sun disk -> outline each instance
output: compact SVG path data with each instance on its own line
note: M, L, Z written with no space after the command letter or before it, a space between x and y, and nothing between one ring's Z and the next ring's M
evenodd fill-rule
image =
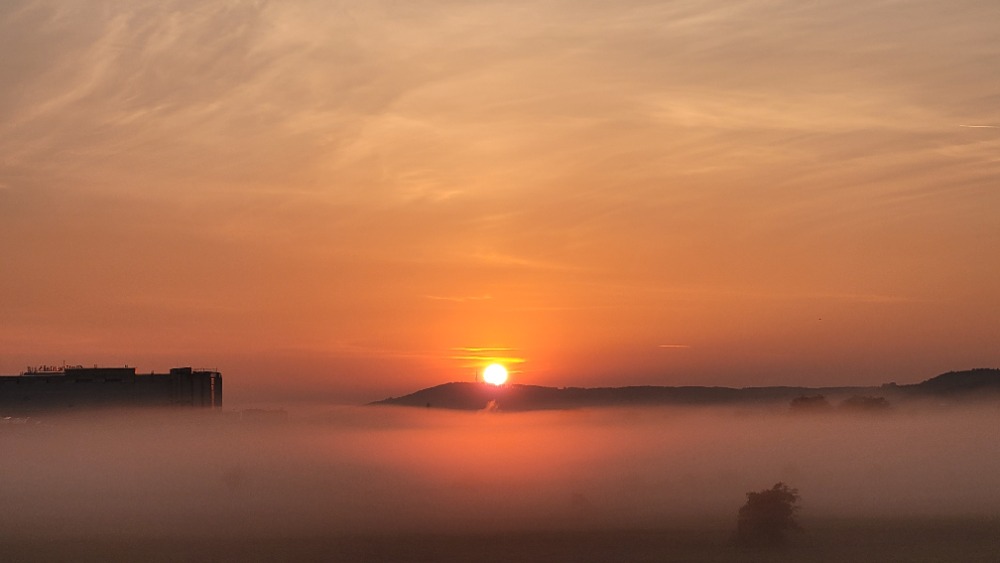
M487 383L495 385L501 385L507 381L508 377L508 372L501 364L491 364L484 369L483 374L483 380Z

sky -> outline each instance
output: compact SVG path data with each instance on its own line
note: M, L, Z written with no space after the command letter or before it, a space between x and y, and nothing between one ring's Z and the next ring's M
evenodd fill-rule
M947 370L1000 366L1000 222L1000 5L993 0L799 1L317 1L0 1L0 374L42 364L135 365L142 371L185 365L217 368L226 376L227 400L254 402L310 399L351 403L396 396L445 381L470 380L489 361L504 361L514 382L547 385L831 385L917 382Z

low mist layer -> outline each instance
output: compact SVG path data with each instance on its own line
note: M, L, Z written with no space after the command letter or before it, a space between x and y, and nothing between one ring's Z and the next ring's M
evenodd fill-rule
M72 537L134 533L150 536L290 536L315 534L641 528L710 521L729 526L747 493L783 481L801 490L803 519L827 516L947 516L996 514L1000 507L1000 453L995 446L996 405L971 408L901 412L870 416L838 414L803 416L757 410L707 409L603 409L531 413L468 413L386 407L343 408L316 413L290 413L289 421L251 422L236 415L175 412L132 414L91 413L0 421L0 535Z

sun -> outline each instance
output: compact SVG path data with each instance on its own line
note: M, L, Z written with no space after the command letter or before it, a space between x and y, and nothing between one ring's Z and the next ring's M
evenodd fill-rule
M483 372L483 380L487 383L498 386L504 384L508 378L508 373L505 367L499 364L494 363L486 367Z

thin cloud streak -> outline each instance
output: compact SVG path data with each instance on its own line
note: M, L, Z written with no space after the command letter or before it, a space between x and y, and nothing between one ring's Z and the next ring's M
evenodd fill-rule
M450 359L459 360L466 360L477 361L481 360L486 361L491 361L503 363L505 362L520 363L524 363L527 359L517 357L505 356L472 354L474 355L457 355L449 356Z
M484 301L493 299L492 295L468 296L450 296L428 295L422 296L426 299L441 301L462 302L477 301Z

